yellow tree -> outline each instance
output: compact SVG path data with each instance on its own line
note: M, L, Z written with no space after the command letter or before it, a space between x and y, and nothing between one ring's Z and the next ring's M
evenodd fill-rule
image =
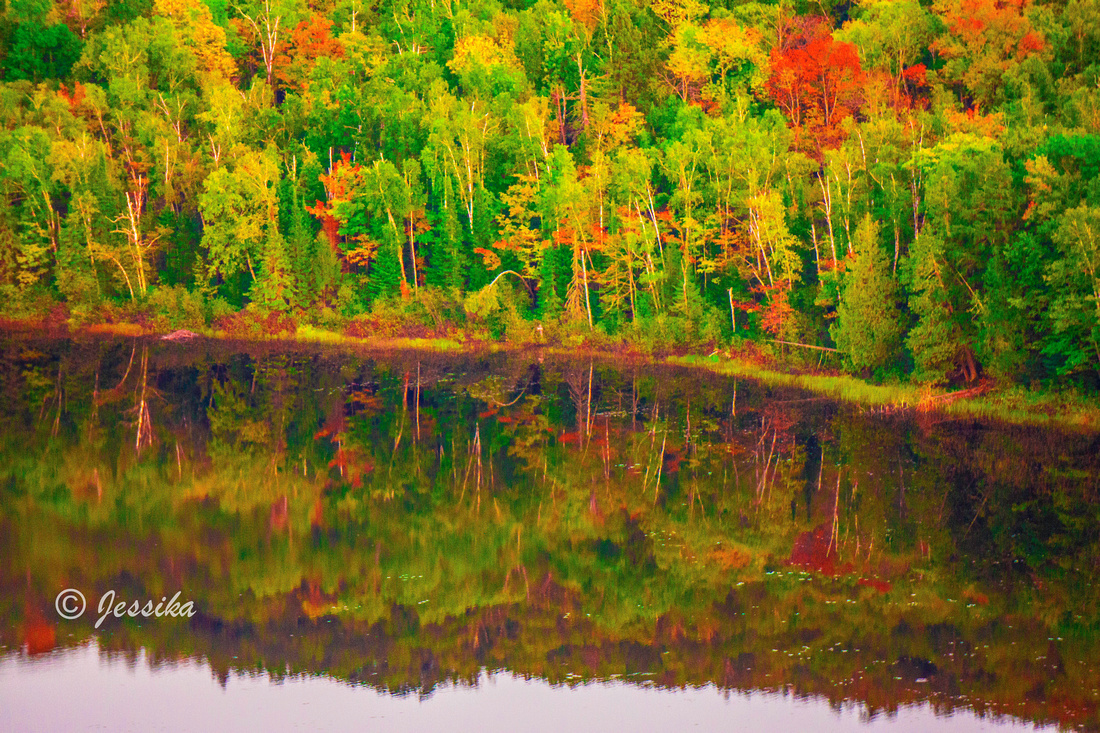
M537 182L531 175L520 175L518 181L500 196L504 211L496 217L496 222L499 229L500 239L494 246L500 249L514 252L521 262L521 274L525 279L533 280L537 279L539 266L541 262L541 253L545 246L538 228L531 225L537 219Z
M620 217L620 226L626 227L619 243L632 247L637 257L643 264L645 271L639 282L650 290L654 312L660 313L663 307L660 291L657 286L664 277L664 271L656 266L654 259L663 261L663 247L661 243L661 229L655 205L653 188L651 183L654 163L645 149L624 146L615 152L612 169L612 184L616 200L624 204L626 218ZM630 224L624 223L628 217Z
M697 97L700 87L711 79L710 67L712 52L703 29L693 23L685 22L676 27L670 39L672 49L667 62L669 76L666 81L673 91L685 103Z
M730 76L743 73L744 79L750 89L754 91L761 90L768 77L768 58L763 46L763 36L757 29L744 27L726 18L708 20L704 26L702 39L711 52L711 63L719 86L723 86Z
M226 50L226 38L224 29L216 24L207 4L199 0L156 0L153 10L156 14L167 18L171 23L181 44L194 52L200 72L224 80L228 80L237 74L236 64Z
M204 193L199 198L199 208L203 223L203 245L207 252L208 275L213 278L230 276L242 270L247 270L254 283L257 279L256 264L263 253L263 247L277 229L278 199L276 188L280 175L277 153L272 147L264 151L251 151L238 157L232 167L224 166L214 170L206 180Z
M800 280L800 259L795 248L797 241L787 227L782 197L775 190L761 190L748 198L748 231L751 253L745 253L742 263L759 284L759 290L767 295L768 307L764 317L764 328L777 335L788 336L791 324L788 315L791 309L787 298L794 283Z

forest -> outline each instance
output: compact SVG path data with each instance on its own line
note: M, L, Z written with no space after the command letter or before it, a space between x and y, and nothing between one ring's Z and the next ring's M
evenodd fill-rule
M902 0L741 2L737 0L376 0L7 0L0 21L0 290L6 322L50 316L74 325L124 321L211 330L322 328L351 334L480 333L511 342L609 340L697 349L742 344L773 350L775 341L835 349L834 366L871 378L937 384L998 383L1097 391L1100 382L1100 0Z

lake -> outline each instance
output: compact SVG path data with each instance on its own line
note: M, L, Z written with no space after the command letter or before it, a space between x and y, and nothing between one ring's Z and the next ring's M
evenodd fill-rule
M324 349L298 345L93 339L59 341L0 334L0 729L21 731L250 729L507 730L1100 730L1100 435L944 418L933 413L875 411L707 371L537 352L457 355Z

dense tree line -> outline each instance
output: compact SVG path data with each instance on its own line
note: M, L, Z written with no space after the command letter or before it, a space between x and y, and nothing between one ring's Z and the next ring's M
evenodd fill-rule
M172 297L315 317L354 317L386 303L479 315L508 308L524 320L607 332L765 338L839 348L849 368L869 374L908 374L930 382L994 378L1096 386L1100 377L1100 23L1100 1L956 0L792 3L602 0L389 0L372 5L358 0L8 0L0 20L0 282L9 304L42 292L63 299L73 313L93 313L104 303Z

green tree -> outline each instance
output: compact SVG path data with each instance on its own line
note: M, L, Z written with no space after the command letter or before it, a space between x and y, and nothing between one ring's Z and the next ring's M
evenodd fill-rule
M857 227L854 238L855 252L849 259L843 281L843 292L837 310L837 317L829 332L849 365L856 370L873 370L885 368L897 362L903 333L902 322L897 300L897 284L891 274L890 261L880 244L878 224L868 213Z
M248 272L250 284L259 280L257 268L264 259L263 249L273 239L272 230L277 230L279 163L273 148L241 155L232 167L223 166L212 172L205 181L204 191L198 199L204 226L202 244L206 254L207 280L223 283L238 273ZM272 272L282 272L280 267Z
M1002 251L1009 240L1015 200L1011 174L999 144L991 138L967 133L955 133L921 155L925 181L925 220L911 253L912 283L910 307L920 320L908 339L921 378L941 382L956 371L971 382L979 376L982 356L988 357L997 344L980 340L981 325L990 318L984 282L995 252Z
M260 270L249 294L253 302L266 310L275 311L286 311L298 302L297 289L291 261L287 251L286 242L276 226L269 226L267 240L262 250L260 261Z
M956 313L946 278L951 278L947 263L946 246L942 239L930 230L924 230L915 240L911 253L912 280L909 307L919 320L908 336L906 343L912 353L916 367L915 377L920 381L936 384L943 382L960 370L969 381L977 377L977 365L970 335L966 327L969 321L966 310L961 314Z
M1064 361L1058 372L1066 374L1091 366L1100 378L1100 206L1082 205L1066 212L1059 222L1053 238L1060 256L1049 265L1046 278L1052 289L1049 316L1054 334L1053 342L1045 350L1060 356Z
M25 23L16 27L3 66L4 78L11 81L24 79L37 82L49 79L64 79L69 77L72 67L81 56L82 42L67 26L61 24L45 27L36 23Z

